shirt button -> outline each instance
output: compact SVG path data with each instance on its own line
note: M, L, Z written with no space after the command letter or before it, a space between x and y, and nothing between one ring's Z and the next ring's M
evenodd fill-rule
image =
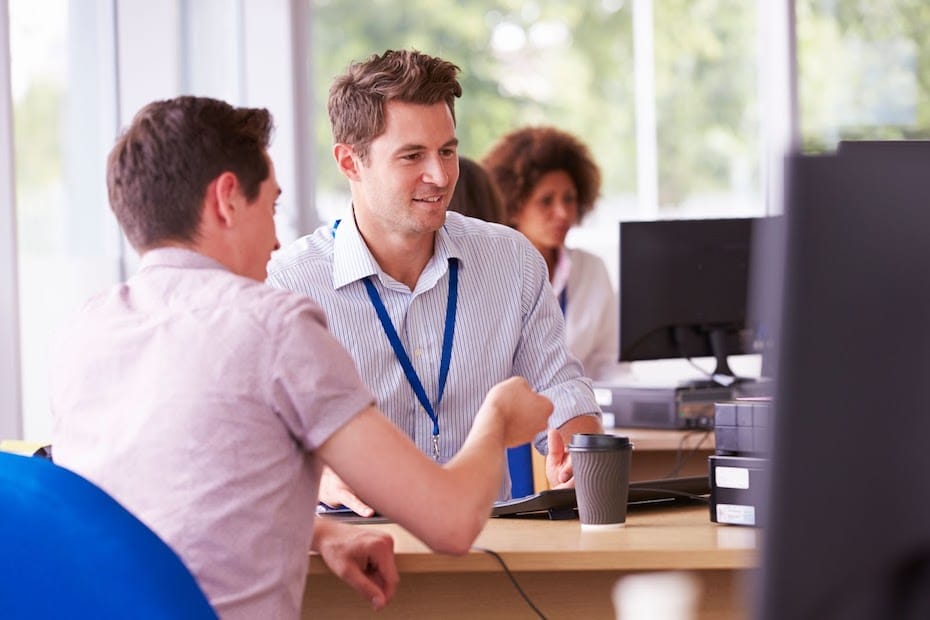
M422 349L418 347L418 348L415 349L414 353L415 357L419 358L422 354Z

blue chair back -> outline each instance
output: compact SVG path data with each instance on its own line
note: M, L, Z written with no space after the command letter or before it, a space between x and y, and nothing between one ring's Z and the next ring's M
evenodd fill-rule
M71 471L56 465L47 459L0 453L0 616L7 618L129 618L216 619L216 615L191 573L172 549L144 524L98 487Z
M508 448L507 453L509 472L511 480L511 494L514 498L527 496L534 493L534 483L531 444L527 443L513 448Z

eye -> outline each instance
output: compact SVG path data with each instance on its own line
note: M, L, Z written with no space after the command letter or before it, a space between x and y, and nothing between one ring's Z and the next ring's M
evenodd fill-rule
M403 154L400 158L406 161L415 161L421 158L421 153L417 152L413 153Z
M448 159L454 158L457 154L456 149L452 148L446 148L440 150L441 157Z

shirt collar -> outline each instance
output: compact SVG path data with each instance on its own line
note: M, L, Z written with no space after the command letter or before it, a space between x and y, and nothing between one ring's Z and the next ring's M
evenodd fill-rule
M334 240L333 249L333 278L334 288L338 289L350 283L375 275L383 282L392 279L381 269L361 235L358 229L353 215L340 221L333 229ZM417 284L417 289L430 289L447 272L449 259L454 258L462 262L462 251L445 225L436 232L433 255L424 269Z
M145 252L140 261L139 266L140 271L147 268L160 266L177 267L196 269L218 269L229 271L227 267L215 259L190 249L179 247L167 246L152 249Z

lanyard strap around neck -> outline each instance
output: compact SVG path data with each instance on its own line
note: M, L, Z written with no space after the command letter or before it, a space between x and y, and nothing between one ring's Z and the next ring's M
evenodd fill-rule
M365 287L388 339L412 389L432 422L434 456L438 461L439 455L438 444L439 430L438 411L446 383L451 357L456 317L458 278L458 259L449 259L449 284L443 341L440 365L437 397L435 407L431 403L402 343L380 296L370 276L363 280Z
M567 285L563 289L559 295L559 304L564 317L566 313L567 303Z

